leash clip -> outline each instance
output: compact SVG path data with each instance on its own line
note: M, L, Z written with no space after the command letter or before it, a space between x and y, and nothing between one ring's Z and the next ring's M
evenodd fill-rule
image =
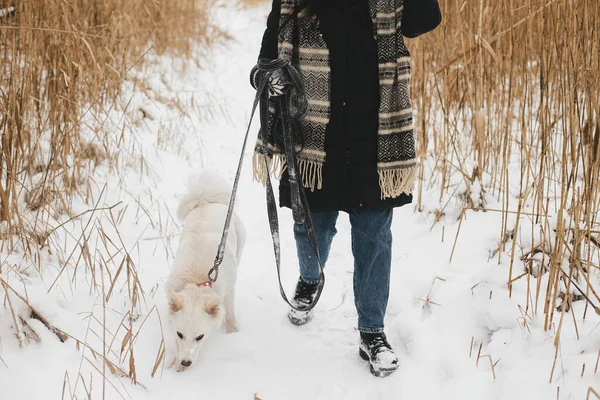
M221 260L216 259L215 262L214 266L209 270L208 277L208 282L211 286L215 283L218 278L219 271L219 267L221 263Z

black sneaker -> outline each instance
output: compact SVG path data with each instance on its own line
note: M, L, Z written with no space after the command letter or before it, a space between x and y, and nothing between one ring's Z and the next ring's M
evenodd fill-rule
M377 377L386 377L398 369L399 364L398 359L387 340L385 333L364 333L360 332L361 340L359 351L361 358L370 363L370 370L373 375Z
M294 298L290 302L295 306L307 306L313 302L317 292L318 284L309 284L303 281L300 277L296 287ZM300 326L310 322L313 316L313 310L305 311L299 311L291 308L288 314L288 317L291 323L297 326Z

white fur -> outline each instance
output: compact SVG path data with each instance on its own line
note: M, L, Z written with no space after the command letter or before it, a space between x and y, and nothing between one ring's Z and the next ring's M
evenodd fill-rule
M208 282L208 272L213 266L224 225L230 196L230 190L228 184L212 173L204 172L188 183L188 192L181 200L176 214L184 223L179 245L167 284L167 292L170 308L168 316L168 322L177 345L175 364L179 372L187 367L181 363L195 362L198 356L199 350L208 337L223 324L227 332L237 331L234 307L235 286L238 265L245 240L245 231L241 222L237 216L233 216L222 264L220 265L218 279L212 287L203 286L199 288L198 283ZM183 339L177 336L177 332L181 333Z

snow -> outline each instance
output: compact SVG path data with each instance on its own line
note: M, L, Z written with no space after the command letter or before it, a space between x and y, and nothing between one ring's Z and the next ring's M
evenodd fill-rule
M124 86L123 102L130 105L125 116L115 108L108 112L105 125L108 140L120 149L119 159L126 168L118 169L106 162L90 172L93 197L100 208L116 205L113 209L88 213L58 229L51 243L61 251L40 250L40 268L27 264L19 254L2 252L0 275L54 325L73 337L62 343L37 320L29 323L42 340L19 347L11 314L6 307L0 310L0 392L2 399L93 398L120 399L254 399L379 399L583 399L590 385L598 387L599 374L594 371L600 345L599 317L590 312L582 321L584 302L574 302L579 340L570 314L566 314L557 351L554 345L556 325L544 332L543 297L526 312L527 278L516 281L509 298L507 283L510 254L490 255L498 247L501 213L468 211L459 224L460 209L453 200L437 224L432 212L447 205L435 185L423 189L423 211L409 205L395 211L393 273L385 332L400 358L400 369L385 380L371 377L367 363L360 359L352 292L352 261L348 217L341 216L326 270L326 289L309 325L293 327L286 318L287 306L280 299L263 187L252 182L249 145L236 205L249 234L239 273L236 300L239 332L218 335L207 342L198 362L183 374L162 366L151 376L164 337L167 342L165 284L180 228L173 216L188 175L205 168L215 169L232 183L254 93L248 82L249 71L255 62L268 8L241 10L224 7L217 14L235 40L217 49L203 67L153 55L147 67L134 73L152 77L150 93L138 91L131 79ZM298 275L290 211L280 210L283 279L290 296ZM102 355L128 373L133 361L138 385L126 377L116 377L102 360ZM471 200L475 205L486 195L489 208L498 208L479 182L471 188ZM91 207L79 201L72 204L76 213ZM513 276L523 273L523 265L515 262ZM88 256L79 259L84 236ZM104 294L115 278L116 283L109 299ZM141 298L137 305L130 304L132 295ZM509 215L508 227L514 226L515 216ZM125 142L117 142L121 132L125 132ZM541 276L541 287L546 287L547 277ZM23 309L15 295L9 299Z

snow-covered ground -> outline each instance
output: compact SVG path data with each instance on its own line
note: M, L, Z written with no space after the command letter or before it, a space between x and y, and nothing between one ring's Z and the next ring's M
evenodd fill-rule
M122 150L123 173L102 164L92 172L92 192L97 208L115 206L111 209L88 213L58 229L51 240L56 251L42 250L40 271L24 262L19 254L2 253L0 275L52 323L72 337L63 343L36 320L28 321L42 341L19 345L10 311L0 308L0 399L104 398L109 399L254 399L254 395L264 400L301 399L584 399L589 386L600 387L600 376L596 371L600 337L599 318L590 311L586 320L581 320L583 301L574 304L578 333L570 315L566 313L557 353L554 344L554 330L543 331L542 298L536 316L524 313L528 279L516 280L511 298L507 289L509 255L489 256L498 246L501 214L470 211L459 225L459 209L452 200L438 224L430 212L440 207L438 186L423 191L423 212L410 205L395 211L393 271L386 330L401 359L400 371L385 379L374 378L358 355L355 309L353 303L349 222L342 215L327 268L327 284L313 321L305 327L293 327L286 318L286 306L279 296L262 186L252 182L250 160L247 156L236 207L248 230L248 240L240 269L236 301L240 332L215 336L205 345L199 361L183 374L159 365L155 377L151 376L166 333L164 285L180 228L172 216L187 175L204 168L214 169L232 181L254 91L248 85L248 72L255 62L268 10L266 6L248 10L220 9L218 17L234 39L218 49L201 67L155 56L140 74L150 75L150 91L143 94L127 82L122 99L129 111L109 113L105 131L125 135ZM284 279L290 294L298 274L289 211L281 210ZM134 364L137 386L127 377L116 377L104 357L131 375ZM16 296L10 295L15 310L24 308ZM74 210L82 213L90 207L76 202ZM523 272L522 263L515 263L513 277ZM132 294L140 299L134 308L131 303ZM487 198L489 208L494 208L494 198ZM457 230L461 229L451 261ZM507 225L514 226L514 214Z

